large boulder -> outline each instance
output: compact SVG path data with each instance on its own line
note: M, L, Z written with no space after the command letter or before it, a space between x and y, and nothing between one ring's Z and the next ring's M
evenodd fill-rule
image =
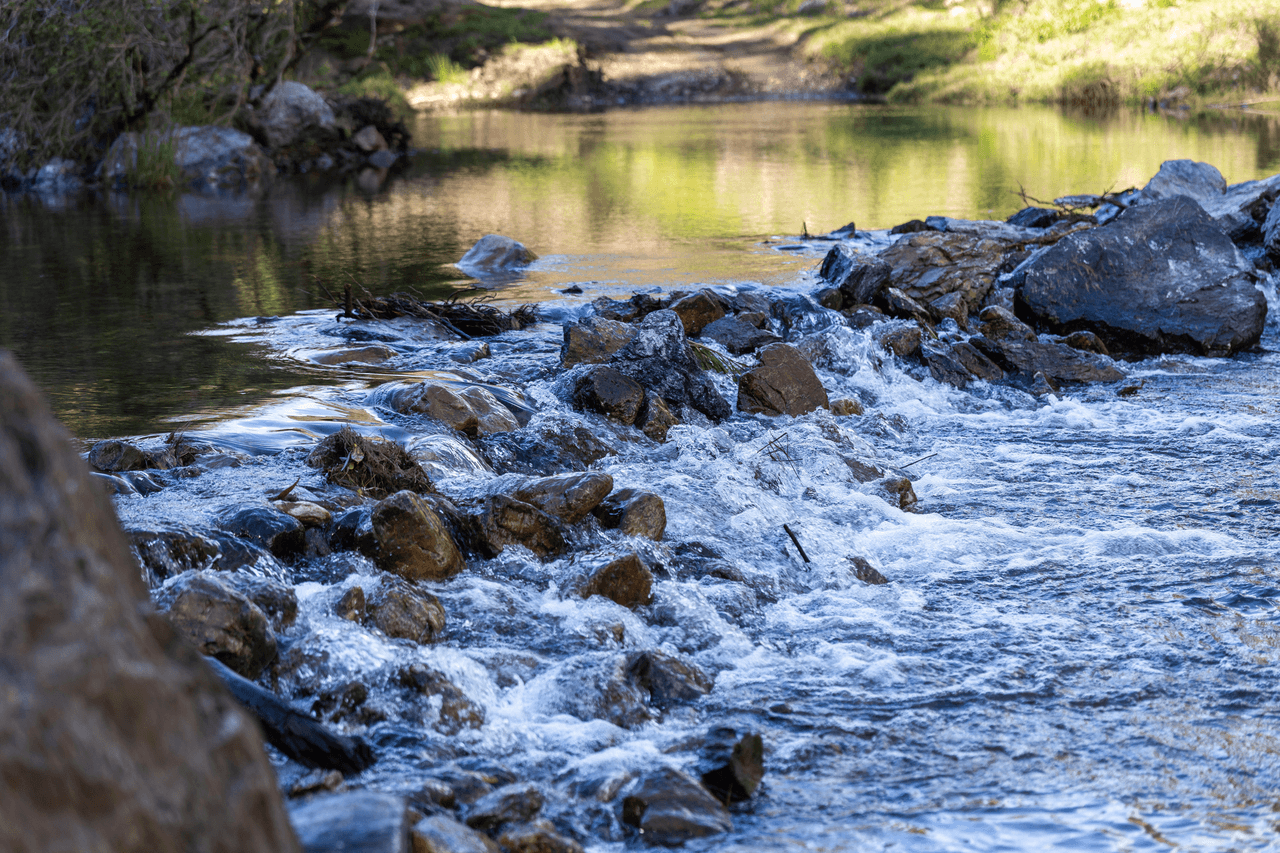
M699 366L689 347L684 325L679 315L667 308L650 313L637 325L635 337L616 353L610 363L611 367L635 380L650 393L659 395L676 415L685 421L683 409L692 408L716 422L726 420L733 410Z
M739 377L737 405L742 412L798 416L829 405L828 395L809 362L792 346L785 344L773 344L759 353L760 365Z
M0 691L0 849L19 851L268 851L299 851L256 725L246 716L194 650L148 607L146 590L106 495L95 485L67 435L11 355L0 352L0 584L0 664L5 688Z
M1251 267L1221 229L1193 199L1180 196L1128 209L1107 225L1069 235L1029 263L1020 296L1023 304L1039 323L1058 333L1087 329L1099 335L1113 353L1191 352L1224 357L1258 343L1268 309Z
M121 134L109 148L98 173L107 184L126 184L138 170L140 156L171 156L183 182L196 189L207 190L256 188L270 181L276 175L276 167L266 153L249 134L227 127L200 126L177 128L171 131L153 131L144 135L133 131Z
M272 149L285 148L312 136L330 137L336 134L336 118L332 109L320 95L305 85L294 81L282 81L269 91L253 114L251 122Z

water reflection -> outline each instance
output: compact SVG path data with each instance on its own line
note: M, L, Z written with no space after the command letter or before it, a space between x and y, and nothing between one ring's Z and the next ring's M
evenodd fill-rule
M483 233L502 232L523 241L545 258L507 292L510 297L543 301L568 284L629 287L686 286L707 281L788 281L813 266L813 259L780 253L761 243L766 236L828 231L853 220L862 228L884 227L929 214L1002 218L1022 205L1017 188L1042 197L1143 184L1164 159L1184 157L1212 162L1233 182L1280 172L1275 122L1255 116L1217 117L1183 121L1143 114L1114 115L1102 121L1045 110L892 109L821 103L765 103L620 111L581 116L489 112L420 118L414 135L421 152L400 172L280 183L263 198L104 195L77 198L4 198L5 276L0 281L0 337L52 397L58 415L80 436L149 433L261 399L272 391L317 381L313 369L252 358L246 345L187 334L235 317L279 315L322 305L348 281L377 294L408 289L433 298L454 291L462 277L451 265Z

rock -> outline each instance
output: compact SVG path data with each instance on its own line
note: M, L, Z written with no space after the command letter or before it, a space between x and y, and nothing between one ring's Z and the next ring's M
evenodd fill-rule
M620 423L633 425L645 398L645 389L641 384L612 366L602 365L592 369L581 377L574 386L573 398L575 406L583 410L598 412Z
M844 298L838 288L824 288L815 292L813 295L814 300L822 307L832 310L841 310L844 306Z
M897 475L888 475L872 483L873 490L878 493L891 505L905 511L909 510L917 504L918 500L911 482L908 477Z
M479 341L470 341L458 344L449 351L448 356L452 361L463 364L471 364L481 360L491 358L491 348L487 342Z
M961 388L966 387L971 380L976 378L991 382L997 381L1004 378L1004 373L999 367L970 344L966 342L945 343L940 341L925 341L921 348L922 355L933 379Z
M652 572L636 553L632 552L612 559L606 559L586 568L586 579L578 588L578 594L584 599L597 595L607 598L624 607L633 608L650 603L653 578Z
M166 614L175 631L187 639L203 654L216 658L244 677L254 680L277 656L277 642L266 614L245 596L225 583L215 573L193 572L180 577L157 593L157 604Z
M760 734L750 733L736 739L736 732L727 728L721 728L712 732L704 748L701 765L709 768L700 775L704 787L721 803L732 803L745 801L754 794L764 776L763 743Z
M660 542L665 532L666 523L665 506L661 498L653 493L630 488L616 490L607 497L593 512L604 528L616 529L628 536L643 536Z
M277 510L294 519L306 527L318 527L328 525L332 520L332 513L327 509L315 503L304 501L274 501L272 505Z
M1189 197L1199 203L1211 201L1223 195L1228 185L1219 170L1210 164L1183 159L1164 161L1157 173L1140 192L1136 204L1149 204L1157 201L1170 199L1180 195Z
M519 423L511 412L487 390L476 386L461 388L444 384L424 382L406 386L383 386L373 395L376 401L403 414L424 414L436 419L450 427L471 437L518 429Z
M723 303L705 291L700 291L673 303L670 308L681 320L687 337L698 337L708 324L724 317L726 312Z
M265 548L277 557L288 558L301 552L304 545L304 529L302 524L290 516L271 507L259 506L244 508L220 524L224 530L242 539Z
M810 297L804 294L787 294L776 297L770 307L770 316L776 319L783 329L787 339L794 340L807 337L841 324L840 318L833 312L825 309Z
M762 413L773 416L784 415L798 416L829 405L827 394L811 365L794 347L786 344L773 344L759 353L760 365L739 376L737 406L740 411L751 413Z
M918 233L932 230L926 222L918 219L913 219L895 226L889 230L891 235L910 234Z
M307 458L307 464L324 470L329 482L377 498L383 497L404 490L425 494L435 492L431 481L418 463L396 442L362 437L349 427L344 428L322 440Z
M606 473L586 472L552 476L527 482L511 493L511 497L532 505L570 524L578 522L594 509L613 490L613 478Z
M327 365L338 365L354 363L367 364L379 364L397 356L396 351L382 344L372 344L367 346L338 349L321 352L311 355L310 360L318 364Z
M175 850L196 849L218 853L298 850L259 732L196 653L147 604L147 593L109 500L92 484L87 466L70 446L70 439L11 354L0 353L0 577L6 592L0 599L0 665L6 687L0 693L0 850L140 850Z
M67 158L54 157L41 166L36 172L32 187L36 192L56 194L75 192L83 188L82 170L80 164Z
M862 404L856 400L848 398L842 398L831 401L829 409L833 415L840 416L861 415L865 412Z
M556 831L555 827L547 821L536 821L506 826L502 829L498 837L500 846L511 853L583 853L584 849L581 845Z
M361 151L368 153L387 149L388 145L385 139L374 125L367 125L351 136L351 142Z
M651 845L676 846L689 840L732 831L732 822L728 812L701 784L683 772L670 768L663 768L646 775L623 800L622 821L639 829L645 843Z
M596 719L605 720L621 728L634 728L651 721L654 717L647 703L648 693L636 683L626 670L627 659L625 655L609 653L595 656L583 655L565 661L556 673L546 699L552 704L547 710L556 713L566 713L585 721Z
M892 326L879 334L877 338L878 342L883 349L902 358L915 357L920 351L923 338L923 334L920 326L914 323Z
M475 414L477 422L476 437L498 432L504 432L518 429L521 425L514 413L487 389L476 386L464 388L460 393Z
M277 172L275 166L263 150L248 134L227 127L184 127L176 130L173 137L176 149L175 162L187 186L203 190L232 189L250 189L270 182Z
M855 556L847 558L853 566L853 572L855 577L861 581L873 585L882 585L888 583L888 579L864 558Z
M446 628L446 614L440 602L432 593L417 589L402 581L386 578L374 592L367 594L366 623L380 630L388 637L410 640L417 643L429 643L438 639Z
M1031 206L1023 208L1008 218L1005 222L1019 227L1043 229L1053 225L1059 218L1060 214L1056 210Z
M451 681L442 673L420 663L413 663L401 670L398 677L401 685L425 697L440 697L439 720L434 726L445 735L455 735L464 728L480 729L485 720L484 709L474 703Z
M867 257L844 245L837 245L828 251L819 270L819 276L839 289L845 305L850 306L873 303L889 283L893 269L886 263L877 259Z
M355 717L359 721L364 721L365 704L369 694L368 688L362 682L353 681L323 690L312 704L311 713L313 717L326 719L331 722L338 722Z
M980 324L979 332L989 340L997 342L1012 341L1036 341L1037 337L1031 327L1019 320L1010 309L993 305L983 309L979 315Z
M319 136L325 139L336 134L336 121L333 111L321 96L303 84L291 81L281 81L268 92L252 115L250 122L272 149L282 149L302 141L307 138Z
M564 416L551 413L538 418L520 430L483 436L478 442L498 473L516 473L540 475L562 471L582 470L601 459L614 453L614 449L595 432Z
M465 273L479 277L507 274L523 268L537 259L537 255L520 243L505 236L490 234L483 237L472 246L455 265Z
M1063 337L1062 342L1074 349L1090 352L1104 356L1110 357L1110 354L1102 340L1094 333L1087 331L1078 331Z
M626 665L628 674L641 688L649 693L651 705L664 709L676 704L695 701L710 692L714 685L713 680L691 663L655 650L648 650L631 655Z
M645 403L642 407L635 424L649 438L657 442L665 442L671 427L679 423L675 415L671 412L662 398L656 395L646 395Z
M1061 341L1020 340L1010 336L992 343L984 343L985 339L975 338L973 342L986 350L994 360L1002 364L1012 373L1020 372L1029 377L1039 373L1055 383L1061 382L1112 382L1124 378L1124 373L1118 369L1109 357L1076 349Z
M354 622L361 622L365 619L367 608L367 602L365 593L362 587L354 586L345 591L334 607L334 613L340 618Z
M954 320L960 329L968 329L969 305L964 295L958 292L952 292L930 302L928 308L931 314L941 319L948 318Z
M368 160L369 165L377 169L385 170L391 168L399 158L396 153L387 149L382 149L369 155Z
M127 532L133 551L142 567L148 586L154 587L169 578L190 570L212 568L220 555L220 549L216 540L179 525L166 525L156 529L132 529Z
M456 543L435 509L416 494L406 490L397 493L375 505L371 519L376 551L373 559L379 568L408 580L443 580L458 574L466 567Z
M1252 346L1260 339L1266 315L1266 300L1255 285L1256 273L1222 231L1196 203L1183 195L1128 209L1107 225L1067 236L1029 264L1021 296L1029 311L1052 331L1065 332L1087 329L1097 333L1111 351L1139 353L1187 351L1222 357Z
M305 853L410 853L408 811L403 797L363 790L324 795L290 806L289 814Z
M560 523L556 518L532 505L505 495L497 495L482 500L474 521L476 545L487 557L494 557L509 545L519 545L527 548L539 557L548 558L562 553L567 546Z
M280 581L239 572L229 572L218 575L218 579L247 598L267 616L274 631L281 632L294 624L297 615L298 601L293 587Z
M411 833L413 853L499 853L498 845L483 835L446 816L430 816L423 819L413 826Z
M591 364L607 362L612 355L628 343L636 332L630 324L601 317L586 317L576 322L566 323L563 327L564 340L561 351L562 365L566 367L584 363Z
M139 470L147 467L146 459L142 450L133 444L118 440L106 440L95 443L88 454L89 464L99 471L107 473Z
M1010 246L1009 242L976 234L930 231L916 234L900 239L881 253L881 260L892 268L890 284L914 300L927 303L950 293L960 293L969 305L980 305L994 285L997 270Z
M744 320L740 317L724 317L709 324L702 329L701 337L713 340L725 347L731 354L740 355L753 352L760 347L773 343L781 342L781 338L766 329L762 329Z
M1280 204L1273 204L1262 226L1263 245L1268 257L1273 261L1280 261Z
M476 801L466 815L465 822L469 827L482 831L492 831L507 823L522 823L530 820L538 814L546 800L538 786L527 783L518 783L500 787Z
M610 366L638 382L650 393L657 393L682 420L687 420L681 410L686 407L694 408L715 422L726 420L731 415L731 408L698 365L689 348L682 320L672 311L663 309L650 313L637 325L635 337L613 356Z
M923 326L931 328L935 320L931 312L922 304L895 287L888 287L882 292L880 305L889 316L901 319L912 320Z

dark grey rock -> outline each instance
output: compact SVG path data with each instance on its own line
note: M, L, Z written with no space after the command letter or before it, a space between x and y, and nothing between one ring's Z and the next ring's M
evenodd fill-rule
M695 665L690 662L656 650L648 650L632 654L627 664L627 672L638 685L649 693L650 703L656 707L664 709L676 704L696 701L711 691L714 685L714 681Z
M892 272L891 267L882 261L865 256L844 245L835 245L828 251L819 270L819 276L840 290L845 306L873 303L889 283Z
M526 783L517 783L498 788L475 802L468 811L465 821L469 827L483 831L492 831L507 823L517 823L529 821L538 814L545 802L545 797L537 785Z
M207 572L192 572L181 576L156 593L157 602L178 634L186 638L203 654L216 658L236 672L250 679L256 678L277 657L277 641L266 614L243 594L223 582L220 575Z
M740 411L774 416L781 415L798 416L829 405L829 399L825 390L809 362L793 347L786 344L773 344L759 353L760 365L739 376L737 404Z
M603 527L618 530L627 536L642 536L660 542L665 534L666 522L665 505L661 497L651 492L631 488L617 489L606 497L593 512Z
M320 796L290 806L289 814L305 853L410 853L409 818L404 797L367 791L351 791Z
M1060 214L1056 210L1031 206L1022 209L1009 217L1006 221L1010 224L1021 227L1042 229L1053 225L1058 219Z
M725 347L731 354L740 355L753 352L760 347L773 343L781 342L781 338L766 329L761 329L735 316L736 317L724 317L709 324L702 330L701 337L713 340Z
M645 400L645 389L641 383L611 365L602 365L592 369L579 378L574 387L573 398L575 406L583 410L597 412L620 423L629 425L634 423Z
M677 846L689 840L732 831L732 821L728 812L698 781L683 772L670 768L663 768L646 775L623 800L622 818L624 822L641 830L643 842L650 845Z
M277 557L288 558L296 555L302 551L305 543L303 525L292 517L271 507L259 506L245 508L221 523L222 529L242 539L265 548Z
M537 255L520 243L510 238L494 234L490 234L483 237L466 252L456 265L462 271L472 275L483 276L509 273L523 268L537 259Z
M636 336L614 356L609 365L638 382L649 392L661 396L671 409L684 420L682 410L689 406L716 422L727 419L732 411L713 383L699 367L689 348L683 322L674 311L658 310L647 315L636 327Z

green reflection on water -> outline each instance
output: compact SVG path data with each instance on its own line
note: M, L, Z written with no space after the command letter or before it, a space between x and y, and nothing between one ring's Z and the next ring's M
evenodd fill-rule
M761 249L761 237L831 230L850 221L874 229L933 214L1001 219L1022 206L1017 188L1040 197L1142 185L1166 158L1211 161L1232 183L1280 171L1276 122L1261 117L1215 115L1189 120L1125 113L1102 120L1041 109L890 109L838 104L781 102L621 111L575 116L491 112L420 118L414 138L421 152L398 174L280 182L264 199L114 196L59 202L30 197L4 199L5 273L0 280L0 344L15 350L72 431L84 437L157 432L317 379L314 367L260 359L242 345L188 334L236 317L281 314L325 305L324 288L336 293L349 281L378 294L412 288L430 299L454 290L462 276L449 265L485 232L518 238L551 261L508 289L512 298L545 299L570 282L598 280L626 287L670 286L717 280L788 281L815 263Z

